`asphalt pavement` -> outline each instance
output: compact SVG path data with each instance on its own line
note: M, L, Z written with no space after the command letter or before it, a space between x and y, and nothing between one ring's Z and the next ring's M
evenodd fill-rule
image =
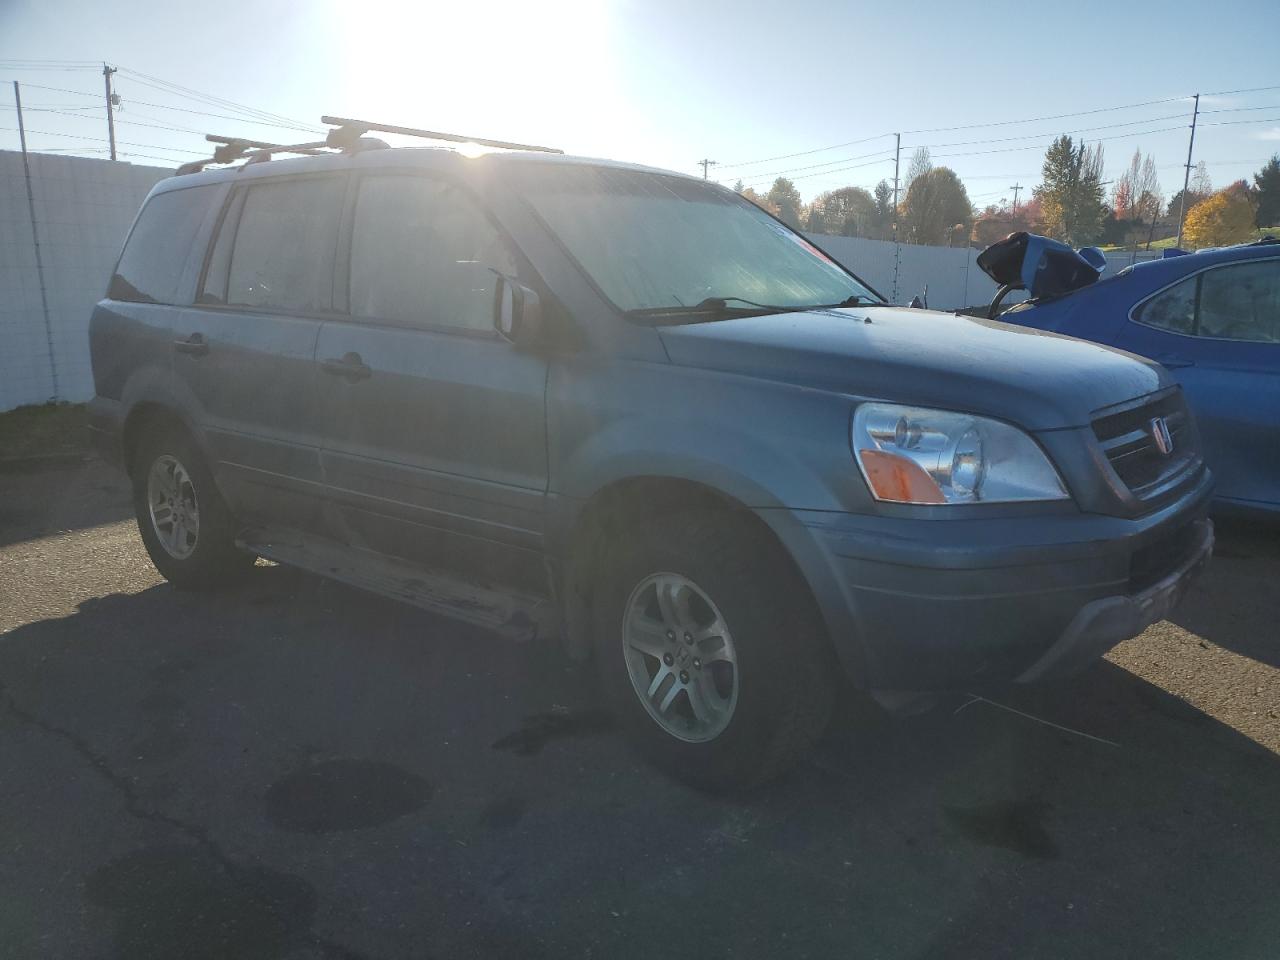
M664 957L1017 958L1276 958L1280 934L1280 534L1243 525L1220 532L1219 558L1179 612L1070 683L982 700L956 696L920 717L890 719L848 697L821 748L786 780L739 799L707 797L664 778L630 751L593 695L589 677L544 642L519 644L283 567L259 566L244 586L214 596L177 592L160 579L143 554L122 478L99 463L68 460L0 471L0 958L262 958Z

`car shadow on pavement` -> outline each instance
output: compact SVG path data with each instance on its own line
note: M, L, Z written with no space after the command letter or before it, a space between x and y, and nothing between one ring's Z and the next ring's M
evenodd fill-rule
M1280 667L1280 523L1268 520L1249 520L1233 517L1215 518L1216 540L1214 555L1203 576L1169 619L1190 632L1234 652L1274 667Z
M663 777L632 754L595 701L588 671L563 661L552 641L518 644L282 567L256 567L245 586L219 595L184 594L166 586L84 602L75 615L23 625L0 637L0 925L13 956L453 957L458 956L756 957L1272 957L1280 934L1279 758L1193 708L1106 662L1070 684L981 699L958 697L919 717L891 719L849 695L820 749L784 780L738 798L704 796Z

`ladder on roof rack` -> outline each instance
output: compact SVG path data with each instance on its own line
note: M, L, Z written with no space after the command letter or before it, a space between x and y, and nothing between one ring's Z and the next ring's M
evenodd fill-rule
M183 164L176 170L176 175L198 172L210 163L225 164L243 159L250 163L267 160L277 153L320 155L332 150L349 152L362 148L385 148L387 144L372 138L365 138L364 134L374 131L456 143L473 143L479 146L510 150L564 154L562 149L454 134L326 115L320 121L332 127L324 140L288 145L250 139L207 134L205 140L216 145L213 157Z

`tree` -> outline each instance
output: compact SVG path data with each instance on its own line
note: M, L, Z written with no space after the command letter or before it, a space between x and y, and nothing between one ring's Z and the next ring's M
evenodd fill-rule
M1112 216L1104 217L1102 235L1103 242L1124 244L1144 234L1150 237L1154 230L1155 222L1163 210L1164 201L1153 156L1142 157L1141 150L1136 150L1126 171L1116 178L1112 191Z
M1255 224L1260 227L1280 226L1280 153L1272 157L1254 177L1255 195L1258 204Z
M874 192L875 214L875 235L882 240L891 236L894 216L893 201L893 191L887 180L883 179L877 183Z
M912 181L902 206L900 223L908 242L916 244L948 245L958 239L957 233L966 238L973 219L973 209L964 186L953 171L945 167L930 169L916 176Z
M778 177L774 182L765 198L776 210L775 216L797 231L801 228L803 209L803 203L799 192L791 181L783 177Z
M1190 177L1190 189L1203 197L1207 197L1213 193L1213 186L1208 171L1206 162L1202 160L1195 165Z
M733 189L736 193L740 194L744 194L744 185L742 179L739 178L735 183Z
M930 153L927 147L920 146L913 153L907 169L906 175L901 187L902 193L906 193L916 178L933 169Z
M1183 217L1196 205L1211 196L1213 192L1212 183L1208 173L1207 166L1204 161L1200 161L1194 168L1189 178L1184 207L1183 200L1184 191L1180 190L1171 198L1167 210L1167 215L1176 221L1178 217Z
M778 207L766 196L761 196L752 187L747 187L740 191L741 196L748 200L767 212L775 216L779 215Z
M1020 206L1015 213L1007 206L989 205L978 215L973 224L972 239L984 247L1003 239L1012 233L1021 231L1032 232L1034 228L1034 207L1029 203Z
M870 193L859 187L849 186L821 194L813 200L809 207L807 221L807 229L812 232L846 236L867 236L876 226L876 205Z
M1040 201L1043 211L1042 228L1051 236L1075 246L1093 242L1100 235L1106 208L1102 184L1103 151L1100 144L1089 148L1082 142L1077 146L1069 135L1062 135L1055 140L1046 153L1042 171L1043 182L1035 188L1033 195Z
M1255 211L1246 181L1238 181L1197 204L1187 215L1184 230L1184 236L1191 247L1198 248L1226 245L1250 240L1256 235L1255 220Z

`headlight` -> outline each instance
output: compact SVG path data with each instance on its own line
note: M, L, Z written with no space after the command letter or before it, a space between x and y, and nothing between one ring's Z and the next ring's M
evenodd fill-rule
M922 504L954 504L1057 500L1069 497L1059 476L1037 444L1024 431L995 420L960 413L880 403L864 403L856 409L852 430L853 450L874 497L881 501Z

